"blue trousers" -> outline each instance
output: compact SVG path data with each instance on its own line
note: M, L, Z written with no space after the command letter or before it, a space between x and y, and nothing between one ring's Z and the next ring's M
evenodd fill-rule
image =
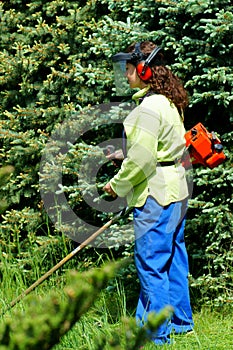
M193 329L192 310L191 311L188 281L188 258L184 238L185 215L187 208L187 200L176 202L164 207L160 206L153 197L148 197L144 206L139 208L134 208L135 253L135 262L141 288L140 294L136 311L136 319L139 325L143 325L147 320L148 313L153 311L157 313L167 305L171 305L174 309L174 313L170 321L168 320L161 325L155 334L151 335L152 340L157 344L162 344L170 342L169 334L172 332L177 333L184 333Z

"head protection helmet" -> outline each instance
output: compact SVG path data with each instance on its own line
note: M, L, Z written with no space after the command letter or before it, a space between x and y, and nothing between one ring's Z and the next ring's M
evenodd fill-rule
M157 54L161 51L161 47L157 47L149 54L145 54L141 51L140 47L141 43L136 43L135 50L131 53L121 52L116 54L112 57L116 89L117 95L121 96L126 95L129 89L127 81L125 76L126 68L126 63L131 63L136 67L137 73L142 80L146 82L152 77L152 72L150 66L152 62L159 65L162 61L154 62Z

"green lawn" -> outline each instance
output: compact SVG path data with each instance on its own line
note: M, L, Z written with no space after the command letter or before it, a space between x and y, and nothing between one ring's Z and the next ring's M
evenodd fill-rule
M183 336L175 336L175 344L170 348L175 350L188 349L217 349L221 350L224 349L228 350L233 349L233 312L218 312L206 310L201 311L203 312L195 313L194 316L195 324L194 333L189 335Z
M199 349L212 350L221 350L225 349L228 350L233 349L233 310L228 309L228 311L215 311L203 308L202 311L194 313L195 328L193 334L174 336L172 338L175 344L164 346L156 346L152 343L147 343L144 348L144 350L156 349L187 350ZM67 335L63 337L59 345L55 346L54 350L69 350L86 349L91 350L95 349L95 340L103 334L112 339L112 332L123 327L123 323L119 322L112 324L108 322L108 316L105 311L101 317L99 311L94 318L94 311L90 311L90 315L85 315L80 322L76 324L73 328ZM108 349L107 345L104 349Z
M127 317L134 319L134 310L126 305L134 307L134 302L127 303L126 294L123 287L116 280L115 284L116 288L114 292L103 291L89 311L81 318L79 322L60 339L60 343L52 348L55 350L105 350L111 349L109 344L115 339L117 344L119 339L122 345L125 341L125 325L122 320ZM167 346L156 346L152 343L147 342L144 347L144 350L159 349L183 350L187 349L191 350L196 349L215 350L228 350L233 349L233 309L231 304L220 308L213 308L202 306L201 311L194 311L194 317L195 325L193 333L188 335L172 336L174 344ZM7 303L8 303L21 293L23 281L14 275L14 279L10 278L12 270L10 270L8 276L4 281L0 294L1 307L2 312ZM63 288L66 286L66 278L60 277L58 280L55 276L34 291L31 295L36 295L42 298L51 291L56 291L62 300L64 296ZM25 297L12 311L16 309L23 312ZM101 347L96 345L101 338L105 338L107 344ZM127 346L121 345L113 349L120 350L128 350ZM1 320L4 322L4 315ZM8 316L10 316L11 310Z

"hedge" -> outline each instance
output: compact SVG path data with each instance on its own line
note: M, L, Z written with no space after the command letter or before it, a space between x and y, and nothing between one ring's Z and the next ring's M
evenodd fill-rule
M50 1L41 0L33 1L9 0L0 2L0 62L1 166L13 165L14 169L9 181L1 187L0 198L8 201L8 208L1 216L0 235L3 244L1 249L11 259L30 269L32 261L22 255L34 249L44 254L44 245L36 243L53 237L60 237L61 233L50 219L41 199L41 160L53 135L67 120L70 128L79 126L78 134L82 136L70 145L63 153L54 148L43 172L50 174L59 158L63 167L62 182L54 190L59 198L59 190L66 196L68 205L88 223L101 225L108 217L109 213L100 213L86 204L78 180L79 167L84 158L94 154L94 162L103 162L102 150L97 147L101 142L115 137L119 139L120 120L111 120L110 126L102 112L93 117L91 108L123 101L115 94L111 56L134 41L152 39L164 48L168 59L167 63L184 82L190 96L190 105L185 114L185 125L187 130L200 120L209 130L213 130L221 137L228 160L224 164L212 170L197 165L194 169L194 188L189 210L186 232L190 261L191 280L194 293L207 302L214 302L218 305L232 302L232 176L232 157L230 151L232 147L233 95L233 77L232 68L233 46L232 42L233 26L232 4L230 0L185 0L181 1L163 0L132 1L128 0ZM99 174L98 183L98 193L103 196L100 189L103 184L116 170L111 164L105 164ZM84 181L83 185L94 201L96 189ZM113 226L115 245L124 229ZM83 136L81 132L86 122L89 126L88 132ZM131 246L125 245L124 254L131 252ZM128 232L132 235L131 224Z

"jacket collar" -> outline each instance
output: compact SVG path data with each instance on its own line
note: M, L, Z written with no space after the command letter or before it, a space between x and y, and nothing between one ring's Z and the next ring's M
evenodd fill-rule
M150 89L150 85L149 85L144 88L136 92L132 97L132 98L135 102L138 106L139 105L141 101L145 98L147 94Z

